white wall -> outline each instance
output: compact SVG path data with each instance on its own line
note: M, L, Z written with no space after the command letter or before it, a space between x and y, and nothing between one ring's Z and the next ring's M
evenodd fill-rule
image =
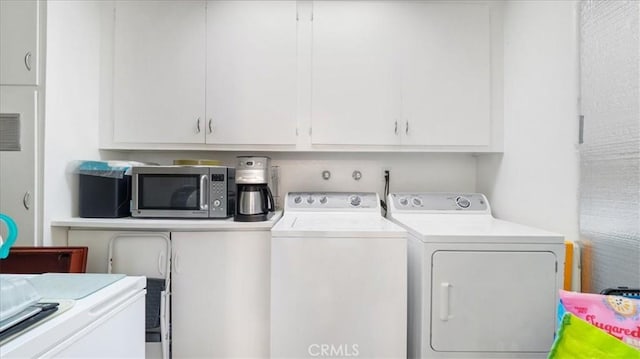
M141 151L130 153L128 159L163 164L171 164L174 159L188 158L193 159L218 159L225 165L234 166L237 155L266 155L272 158L272 165L279 166L280 182L279 191L282 198L286 192L295 191L367 191L378 192L382 198L384 186L383 169L390 169L390 192L411 191L453 191L470 192L475 190L476 159L470 154L416 153L244 153L222 152L160 152ZM354 170L360 170L362 177L358 182L351 177ZM329 170L332 177L328 180L324 180L321 175L323 170Z
M70 161L81 159L98 159L102 157L98 149L98 129L101 57L101 22L104 11L109 7L107 1L47 1L47 52L46 75L47 96L45 109L44 172L43 245L50 245L50 219L77 215L77 177L70 173Z
M487 194L497 217L561 233L568 239L578 240L578 194L579 164L577 148L578 130L578 81L576 1L511 1L506 4L504 31L505 36L504 59L504 155L482 155L478 160L477 189Z

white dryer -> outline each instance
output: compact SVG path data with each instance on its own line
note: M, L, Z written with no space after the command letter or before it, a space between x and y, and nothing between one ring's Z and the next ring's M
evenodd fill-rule
M558 292L563 282L564 254L564 241L561 235L497 219L492 216L489 203L483 194L429 193L395 193L388 196L389 217L409 231L408 250L409 271L408 348L410 358L525 358L546 357L554 338Z
M333 357L394 358L406 357L407 263L406 230L381 217L379 196L375 193L290 193L286 195L284 216L272 229L271 264L271 358Z

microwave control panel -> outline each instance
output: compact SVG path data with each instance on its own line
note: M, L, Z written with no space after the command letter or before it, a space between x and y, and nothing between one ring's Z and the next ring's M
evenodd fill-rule
M209 217L214 218L225 218L230 216L234 210L233 205L234 201L232 197L235 192L235 188L233 170L232 168L221 167L219 168L210 168L210 175L209 208Z

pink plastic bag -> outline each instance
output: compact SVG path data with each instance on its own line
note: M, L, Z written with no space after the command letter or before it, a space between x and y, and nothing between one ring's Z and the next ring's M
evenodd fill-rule
M572 292L560 290L560 300L566 311L571 313L606 332L633 347L640 349L640 300L618 296L594 294Z

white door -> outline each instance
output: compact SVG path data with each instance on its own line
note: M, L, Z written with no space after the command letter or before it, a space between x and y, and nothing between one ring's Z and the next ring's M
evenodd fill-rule
M233 357L256 358L268 358L269 352L270 231L258 231L238 232L171 232L174 257L172 275L172 352L174 358L224 358Z
M430 346L437 352L548 352L553 342L556 316L556 271L557 259L552 252L478 251L436 251L432 257L431 333Z
M18 235L15 246L33 246L38 243L35 237L36 217L36 157L35 146L37 136L36 132L37 112L37 91L28 87L18 87L0 86L0 127L3 137L9 127L16 129L16 121L19 129L19 150L4 151L0 149L0 211L14 219L18 227ZM6 239L6 230L4 225L0 225L0 235ZM7 140L3 138L1 142Z
M129 233L119 233L113 236L111 240L111 272L137 276L144 276L151 278L165 279L168 275L169 268L166 263L169 263L171 254L169 237L169 233L141 232L131 232Z
M208 1L207 6L207 97L206 101L207 123L207 143L218 144L281 145L296 144L297 66L297 40L296 1Z
M38 7L41 2L34 0L1 0L0 5L0 85L37 85L38 55Z
M204 143L205 125L205 5L205 1L115 1L114 109L113 113L114 131L114 143Z
M398 31L400 24L396 16L398 9L392 2L320 1L313 4L312 66L312 142L315 146L319 144L374 145L388 145L399 144L400 124L400 100L399 75L395 57L401 38Z
M113 247L113 254L112 272L133 275L142 275L154 278L164 278L166 272L162 264L166 261L167 251L165 244L169 236L169 232L127 232L96 230L68 230L68 246L88 246L87 273L107 273L109 268L109 242L115 240Z
M464 145L482 146L490 144L490 115L491 81L490 62L491 58L490 13L489 5L478 3L441 3L416 1L404 3L401 7L403 23L402 47L399 51L402 74L402 143L408 145L425 145L448 146Z

